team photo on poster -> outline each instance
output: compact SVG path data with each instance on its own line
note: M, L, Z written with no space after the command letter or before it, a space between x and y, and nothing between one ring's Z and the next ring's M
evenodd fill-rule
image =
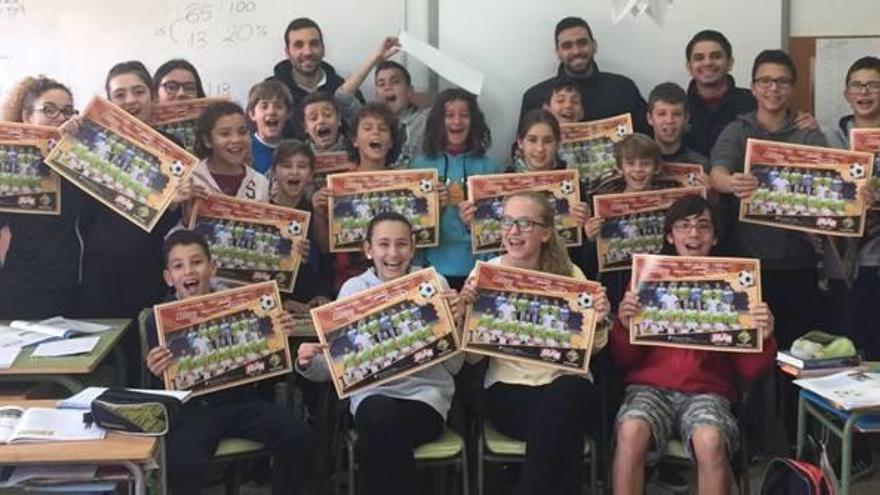
M150 121L152 126L157 130L167 133L177 138L183 145L186 150L192 153L197 139L196 130L198 120L206 108L211 104L228 100L221 98L198 98L196 99L175 101L156 104L152 110Z
M579 177L577 170L560 170L556 171L473 176L468 178L468 188L469 200L473 202L476 208L471 226L472 249L474 253L501 251L501 220L504 198L516 192L533 191L545 193L555 213L555 228L557 233L567 246L579 246L582 242L582 234L581 225L571 213L571 207L580 202Z
M779 143L749 139L746 154L745 172L753 175L758 181L758 188L750 197L741 199L740 221L815 233L855 237L861 236L864 230L867 205L858 190L867 186L873 170L873 156L869 153Z
M599 283L492 264L478 261L476 271L476 297L465 318L463 348L469 352L525 361L573 371L587 372L596 324L596 316L592 301L602 289Z
M849 134L850 149L854 151L874 153L873 169L869 179L869 184L875 197L880 197L880 129L872 128L852 128Z
M226 196L212 195L205 199L200 199L195 202L189 222L189 228L203 235L208 243L217 266L217 278L236 285L272 280L277 281L280 291L292 292L301 261L301 255L295 247L296 240L306 238L310 220L309 212Z
M52 127L38 126L4 122L0 122L0 212L48 214L55 215L60 214L60 177L44 163L44 159L60 137L58 130Z
M665 256L636 254L633 258L633 272L631 288L638 296L643 311L632 319L630 333L631 343L674 347L743 352L761 352L763 339L753 322L750 311L761 300L759 260L736 258Z
M166 390L190 390L195 395L201 395L286 373L292 370L292 363L286 334L280 328L279 319L283 311L277 285L272 281L214 293L179 301L161 304L154 307L160 344L168 348L174 361L164 374Z
M578 170L582 188L587 191L600 176L614 170L617 162L614 154L615 144L628 134L632 134L633 128L631 116L627 113L600 120L587 122L560 124L562 136L558 151L559 158L565 162L568 168Z
M327 346L325 353L334 385L341 398L391 380L401 378L428 366L434 365L454 355L460 349L452 314L446 299L442 295L443 285L432 267L405 276L371 289L312 310L312 316L320 341Z
M103 98L94 97L84 113L75 134L66 134L52 150L46 160L47 164L60 174L90 195L146 231L150 231L169 205L177 191L178 185L187 179L198 160L151 128Z

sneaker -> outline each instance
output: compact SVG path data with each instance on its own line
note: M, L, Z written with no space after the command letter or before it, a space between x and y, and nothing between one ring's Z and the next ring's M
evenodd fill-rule
M853 452L853 456L851 468L851 480L854 481L864 478L873 474L876 469L870 452L866 450L864 451L857 451Z
M690 485L689 481L686 475L686 469L680 466L667 464L660 464L657 469L653 482L658 486L674 493L684 493L688 492Z

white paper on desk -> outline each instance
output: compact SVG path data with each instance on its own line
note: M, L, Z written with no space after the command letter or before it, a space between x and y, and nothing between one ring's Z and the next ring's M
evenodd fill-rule
M447 80L476 95L481 93L484 80L483 74L460 61L430 45L414 37L403 30L398 37L402 50L415 57L435 72Z
M66 399L59 401L55 406L60 409L79 409L88 410L94 400L109 388L104 387L88 387L78 393ZM151 389L136 389L126 388L125 390L163 396L178 399L181 403L185 403L191 396L191 391L179 391Z
M90 337L85 337L61 340L44 343L39 345L31 355L33 357L52 357L65 356L89 353L93 350L101 338L94 335Z
M48 326L83 334L93 334L102 332L111 329L112 327L108 325L85 321L68 319L62 316L58 316L37 322L41 325Z
M0 347L0 369L6 369L11 367L14 363L17 357L21 350L21 347Z
M26 330L22 330L7 326L0 326L0 348L11 348L9 347L19 348L24 347L56 338L47 334Z

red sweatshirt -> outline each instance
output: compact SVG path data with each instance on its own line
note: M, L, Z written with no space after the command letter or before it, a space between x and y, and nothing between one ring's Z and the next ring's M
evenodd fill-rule
M738 353L683 349L654 346L634 345L629 342L629 330L617 319L609 336L609 346L617 367L622 371L625 384L646 385L688 393L714 393L725 397L732 403L737 400L733 377L734 372L747 381L756 379L773 364L777 348L774 336L764 341L762 353Z

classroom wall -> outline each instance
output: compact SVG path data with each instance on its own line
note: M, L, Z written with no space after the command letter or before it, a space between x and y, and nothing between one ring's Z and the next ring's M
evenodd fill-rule
M790 0L790 36L845 36L880 35L880 0L847 0L843 1L827 0Z

